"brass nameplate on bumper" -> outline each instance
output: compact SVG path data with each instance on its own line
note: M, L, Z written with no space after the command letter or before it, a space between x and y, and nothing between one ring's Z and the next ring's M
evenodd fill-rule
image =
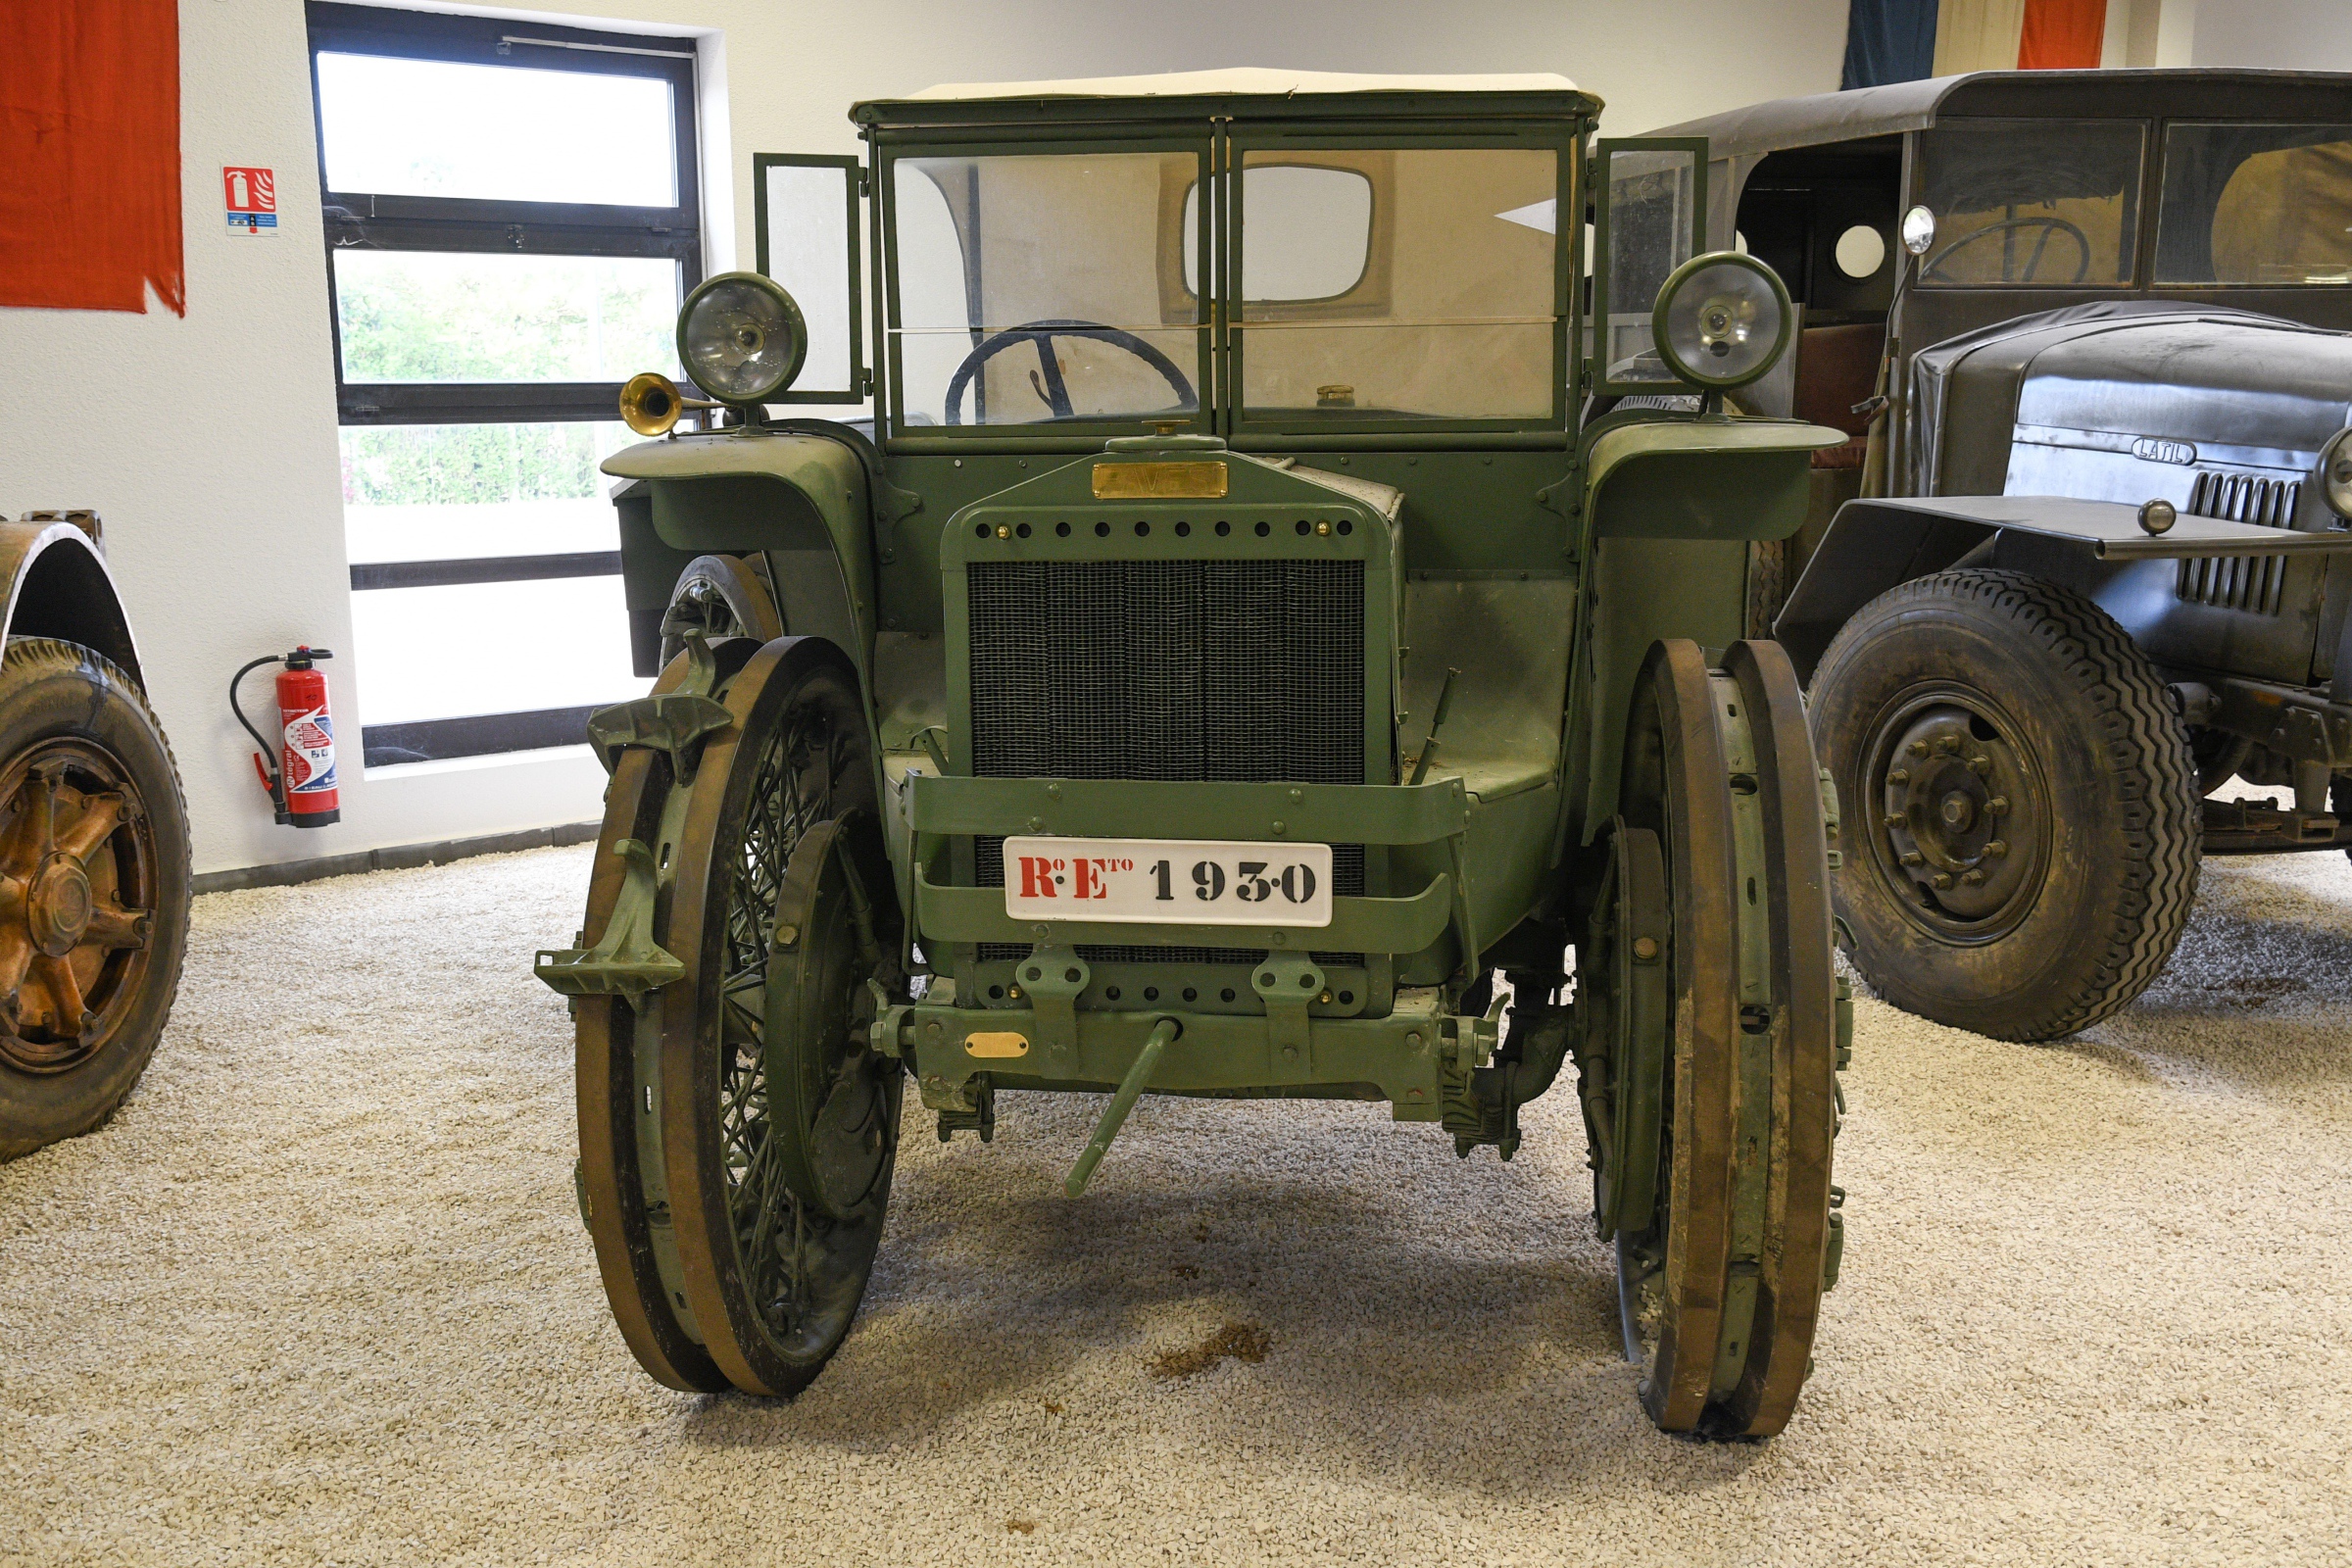
M1228 468L1224 462L1144 462L1140 463L1098 463L1092 469L1093 495L1099 499L1173 498L1190 499L1220 499L1228 493Z

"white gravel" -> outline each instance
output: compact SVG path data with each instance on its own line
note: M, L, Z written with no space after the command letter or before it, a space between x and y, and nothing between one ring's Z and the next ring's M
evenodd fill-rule
M1531 1106L1527 1150L1508 1167L1369 1107L1145 1102L1082 1202L1057 1195L1096 1101L1006 1098L995 1146L938 1145L915 1110L877 1281L844 1354L797 1403L674 1396L641 1375L611 1326L573 1202L569 1034L562 1003L528 977L529 950L568 941L588 855L575 848L200 900L182 1002L148 1077L111 1126L0 1170L0 1564L1263 1562L1625 1563L2343 1563L2352 1534L2352 869L2336 855L2208 864L2199 913L2173 970L2128 1014L2056 1049L1992 1044L1863 1002L1838 1177L1850 1193L1845 1281L1829 1301L1816 1373L1788 1434L1762 1446L1664 1439L1642 1419L1617 1347L1610 1271L1589 1229L1581 1133L1570 1093ZM1271 1352L1171 1382L1151 1363L1236 1321L1263 1327Z

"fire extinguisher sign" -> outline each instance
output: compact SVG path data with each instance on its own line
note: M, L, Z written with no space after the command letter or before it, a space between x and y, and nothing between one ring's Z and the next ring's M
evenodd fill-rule
M291 796L334 796L337 789L336 761L330 717L322 707L288 715L280 714L284 718L282 771L285 791Z
M277 217L273 173L270 169L250 167L223 167L222 172L227 229L230 234L256 237L276 234Z

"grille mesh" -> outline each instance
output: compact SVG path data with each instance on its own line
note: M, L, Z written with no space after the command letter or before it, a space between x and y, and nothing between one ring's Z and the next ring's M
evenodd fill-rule
M2184 601L2274 615L2280 612L2285 568L2284 557L2184 558L2178 566L2177 591ZM2278 528L2289 527L2299 501L2299 482L2205 470L2197 473L2186 509L2190 514Z
M966 567L974 772L980 775L1179 781L1360 783L1364 782L1364 585L1360 561L1166 561L1162 562L978 563ZM1261 951L1178 947L1082 949L1088 961L1255 963ZM1360 897L1365 886L1362 845L1334 845L1334 894ZM975 840L977 884L1003 886L1002 839ZM1024 945L983 944L983 960L1025 956ZM1317 961L1360 963L1361 956L1334 954Z

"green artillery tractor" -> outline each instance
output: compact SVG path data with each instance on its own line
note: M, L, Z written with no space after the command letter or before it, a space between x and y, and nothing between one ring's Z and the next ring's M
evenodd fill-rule
M988 1143L1002 1095L1037 1090L1109 1097L1065 1184L1077 1199L1140 1095L1363 1101L1511 1158L1525 1105L1575 1064L1601 1237L1615 1244L1626 1345L1660 1428L1770 1435L1790 1418L1841 1241L1831 1170L1845 1025L1826 882L1838 831L1788 660L1743 632L1752 544L1789 536L1805 518L1810 452L1845 437L1797 420L1726 416L1721 393L1773 373L1792 318L1780 279L1744 255L1703 252L1704 142L1591 140L1600 102L1556 76L1375 78L1247 72L939 90L855 109L864 158L760 158L760 270L704 280L680 312L679 364L707 399L650 371L623 392L623 416L652 440L613 457L631 634L652 694L599 713L589 727L612 776L578 947L537 960L577 1017L580 1197L619 1328L646 1370L671 1388L791 1395L813 1378L849 1332L880 1242L906 1100ZM792 414L872 398L870 420Z

